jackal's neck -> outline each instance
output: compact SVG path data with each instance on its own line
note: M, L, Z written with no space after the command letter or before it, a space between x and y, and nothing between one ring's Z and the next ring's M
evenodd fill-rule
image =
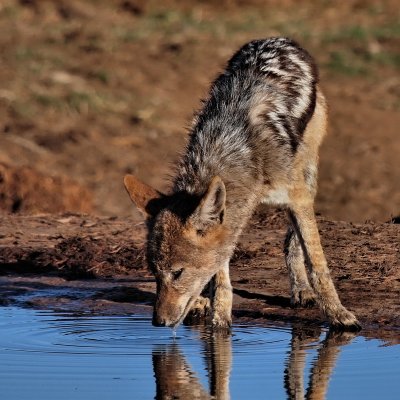
M249 166L251 162L244 159L243 153L238 152L237 156L231 154L228 160L220 155L210 151L206 156L198 149L189 149L179 165L174 184L174 192L186 193L190 196L201 197L206 193L211 181L215 176L219 176L223 180L226 190L226 201L225 222L227 226L232 233L234 241L238 237L250 217L260 198L261 185L259 184L260 180Z

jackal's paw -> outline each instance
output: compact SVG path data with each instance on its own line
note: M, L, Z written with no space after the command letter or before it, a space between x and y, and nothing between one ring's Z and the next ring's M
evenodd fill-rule
M292 292L291 299L291 303L292 307L307 307L305 308L311 307L315 304L316 300L316 297L313 290L310 286L305 286L307 287L299 288L294 288Z
M190 310L186 317L185 316L184 324L188 325L197 324L203 321L211 315L211 308L210 299L202 296L199 296Z
M212 320L212 324L213 328L215 328L219 330L227 330L229 331L231 327L232 321L230 313L229 314L224 312L220 313L221 312L214 312L214 314Z
M345 307L342 306L338 308L332 313L329 313L328 316L331 329L341 331L358 331L362 328L354 314L347 310Z

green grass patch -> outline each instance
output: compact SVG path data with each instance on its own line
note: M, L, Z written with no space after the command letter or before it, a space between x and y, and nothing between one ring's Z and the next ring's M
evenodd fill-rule
M383 26L374 26L368 27L357 25L346 26L334 31L325 31L321 36L321 43L325 44L347 42L352 42L365 43L371 40L376 40L378 41L396 39L400 38L400 21L394 21Z
M66 98L65 98L68 108L74 111L79 112L97 111L99 107L99 102L96 96L88 93L82 92L73 91L73 92L67 94Z
M96 70L98 71L94 71L90 72L89 77L97 80L105 84L108 84L110 81L110 76L108 72L109 71L103 70Z
M161 34L166 38L176 35L193 36L199 36L208 35L214 38L224 38L230 35L241 33L258 32L265 32L261 36L267 35L272 25L268 23L265 16L254 10L246 10L238 17L233 18L220 13L205 18L193 11L184 11L167 9L153 12L138 20L135 27L129 26L115 26L113 30L115 39L126 43L137 41Z
M384 66L400 68L400 54L396 48L396 43L400 37L400 23L395 21L382 26L377 26L365 27L357 25L349 26L333 32L323 32L320 41L321 46L326 46L329 56L329 60L325 65L330 71L351 76L376 72L377 67Z
M38 60L42 59L42 55L37 50L30 47L18 47L15 51L15 58L19 61L23 61Z
M41 108L51 108L59 111L66 112L71 111L80 113L97 112L106 108L106 102L104 98L98 94L78 91L72 91L67 93L58 95L33 93L32 98L32 104L35 104Z
M49 107L57 109L61 109L62 107L63 102L61 98L53 96L46 94L39 94L35 93L33 97L35 102L41 106L48 108Z
M354 76L358 75L365 74L369 71L368 70L365 65L363 65L360 61L356 59L349 53L335 51L330 53L330 58L328 62L325 66L332 72L350 76Z
M380 53L372 54L367 54L365 58L366 58L367 61L375 63L381 65L391 66L393 67L400 68L400 53L382 52L378 52Z
M20 7L16 6L8 5L10 6L5 6L0 9L0 18L10 19L14 19L19 16Z

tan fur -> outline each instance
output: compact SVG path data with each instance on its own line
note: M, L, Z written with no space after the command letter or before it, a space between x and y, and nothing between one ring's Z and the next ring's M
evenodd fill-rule
M197 247L206 249L209 248L218 247L219 243L226 241L229 237L229 231L223 226L219 225L209 230L205 236L199 236L196 231L196 227L191 224L184 227L182 232L183 236Z
M124 178L124 184L127 191L131 199L142 213L148 214L147 207L150 201L160 197L160 193L151 187L142 182L133 175L126 175Z
M310 165L318 165L318 150L323 137L326 132L327 121L326 103L322 94L318 89L316 109L313 116L308 125L304 134L304 138L294 162L294 179L289 188L289 215L300 244L303 248L306 264L313 289L317 296L317 301L327 316L332 325L343 325L350 326L356 322L355 316L342 306L332 281L324 254L321 245L313 208L315 192L315 185L311 185L306 181L304 172ZM309 286L304 289L309 292Z
M291 285L292 305L308 305L316 300L328 318L331 325L343 329L358 329L359 325L354 315L341 304L330 275L321 245L313 207L316 190L316 180L319 146L326 132L326 103L321 91L317 88L316 106L296 152L293 156L272 140L254 151L262 151L267 146L268 153L264 166L269 175L243 169L243 173L225 174L213 178L197 206L185 218L181 208L189 207L187 203L163 195L131 176L125 177L125 185L134 203L154 219L148 242L148 258L154 261L154 272L158 283L157 300L154 311L154 324L176 326L184 319L205 286L213 276L214 292L212 299L212 321L214 326L228 328L231 324L232 290L229 277L229 260L242 230L257 204L262 202L287 207L291 224L285 250ZM160 199L167 202L160 209L155 206ZM256 106L255 115L261 111ZM257 119L253 114L253 124Z

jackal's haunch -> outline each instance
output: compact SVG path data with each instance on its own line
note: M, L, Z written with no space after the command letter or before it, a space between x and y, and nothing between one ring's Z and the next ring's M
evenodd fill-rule
M310 55L292 40L285 38L272 38L250 42L243 46L229 61L225 71L215 80L202 109L195 118L186 150L178 166L171 195L163 195L129 174L124 181L133 202L147 215L148 229L147 257L149 265L157 280L157 295L153 321L154 325L177 326L193 307L199 305L199 296L207 283L211 281L214 289L211 301L212 322L215 326L229 327L231 323L232 291L229 275L229 261L242 230L259 202L287 207L290 225L285 243L285 255L291 283L291 298L293 305L305 305L317 301L332 326L344 329L358 329L359 325L355 316L342 305L335 289L320 242L313 206L316 189L318 149L326 130L326 103L318 84L317 69Z

